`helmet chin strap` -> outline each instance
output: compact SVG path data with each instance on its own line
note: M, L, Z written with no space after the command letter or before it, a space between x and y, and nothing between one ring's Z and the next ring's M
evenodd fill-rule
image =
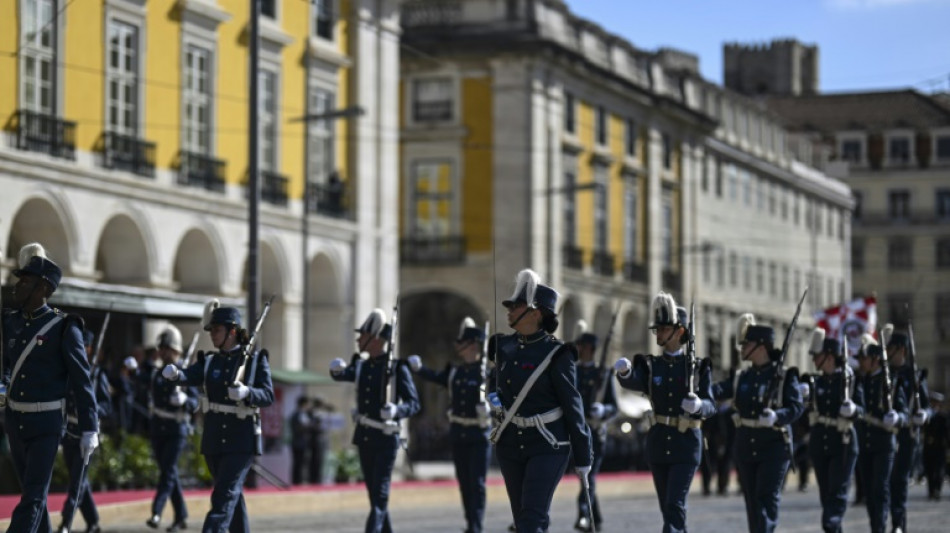
M514 328L525 316L525 315L533 309L532 307L528 306L516 319L509 324L509 327Z
M670 334L667 337L663 342L659 342L659 338L657 342L658 346L665 347L665 346L673 337L676 333L677 328L679 327L674 327Z

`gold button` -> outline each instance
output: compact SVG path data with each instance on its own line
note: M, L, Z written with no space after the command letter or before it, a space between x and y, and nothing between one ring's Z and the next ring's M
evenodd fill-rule
M222 438L221 441L223 443L227 442L226 441L226 439Z
M226 427L226 424L222 424L222 429L226 429L227 425Z
M524 445L520 445L520 449L524 449Z
M508 378L506 381L507 384L510 384L511 382L510 378L509 380Z

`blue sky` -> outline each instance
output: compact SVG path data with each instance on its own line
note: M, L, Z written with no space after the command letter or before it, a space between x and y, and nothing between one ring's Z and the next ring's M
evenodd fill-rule
M596 23L611 33L621 35L637 47L650 50L668 45L700 56L700 67L705 78L722 83L722 46L723 42L764 43L776 38L795 38L805 43L819 45L820 91L832 92L914 87L921 91L950 90L950 0L565 0L573 13Z

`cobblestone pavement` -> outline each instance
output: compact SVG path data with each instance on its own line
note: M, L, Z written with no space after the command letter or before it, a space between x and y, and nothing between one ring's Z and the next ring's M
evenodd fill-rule
M265 533L311 532L361 533L367 510L359 509L330 513L256 517L252 521L252 531ZM743 499L738 495L705 498L694 493L690 496L688 522L690 531L701 533L738 533L746 529ZM445 499L437 503L416 505L392 510L393 530L402 533L458 533L463 527L459 503ZM605 517L604 532L660 531L661 525L655 498L647 496L627 498L615 496L601 499ZM788 533L810 533L820 531L817 488L813 486L807 492L787 491L783 497L778 531ZM950 531L947 520L949 507L946 501L936 502L927 501L923 486L911 486L909 506L909 530L918 533ZM553 504L551 533L572 533L575 517L574 502L561 496ZM485 527L485 533L505 533L510 522L510 512L504 502L489 503ZM849 508L846 518L845 532L869 531L866 508L860 506ZM113 526L105 530L135 533L154 532L140 523ZM193 521L188 530L200 530L200 521Z

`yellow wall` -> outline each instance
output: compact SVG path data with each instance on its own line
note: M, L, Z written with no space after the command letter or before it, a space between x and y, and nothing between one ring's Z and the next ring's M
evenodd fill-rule
M493 131L492 110L493 104L492 81L490 77L464 79L461 85L461 108L463 125L469 134L464 145L463 153L461 193L464 200L462 208L462 231L467 240L467 250L472 251L490 251L492 247L493 163Z
M349 152L349 140L351 132L351 120L336 120L336 126L337 150L335 160L341 179L345 181L353 179L349 172L350 162L347 156ZM350 18L352 9L350 0L339 0L340 13L335 28L335 34L341 53L356 61L350 54L353 48L350 42L351 37L350 26L347 22ZM351 89L351 69L344 68L339 70L337 98L336 107L343 109L355 104L354 99L350 93Z
M144 107L145 127L141 130L145 139L156 144L156 166L160 168L170 168L180 149L181 143L181 105L180 90L182 82L181 70L182 62L181 32L179 24L171 24L167 16L177 3L175 0L159 0L148 2L147 29L147 55L144 66L145 84L145 100Z
M16 50L19 37L19 2L5 1L0 9L0 122L5 130L11 127L10 121L18 106L18 89L17 85L19 68L17 58L13 54Z
M577 127L578 137L583 147L577 158L578 169L576 181L577 185L591 183L594 178L591 166L591 155L593 151L595 127L595 109L586 102L578 100L577 105ZM594 202L594 195L588 191L574 193L576 212L576 231L577 239L575 245L583 250L586 262L592 257L594 232L593 224Z

